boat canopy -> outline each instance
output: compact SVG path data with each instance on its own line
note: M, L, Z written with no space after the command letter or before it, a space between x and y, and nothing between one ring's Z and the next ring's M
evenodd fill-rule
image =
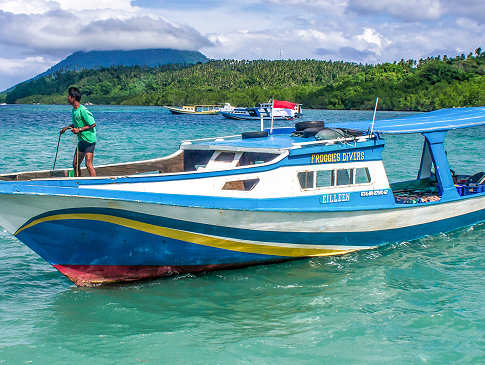
M423 133L440 131L485 125L485 107L468 107L464 108L456 108L442 109L430 112L415 114L406 117L380 120L375 121L373 131L379 133L397 134L416 133ZM372 121L355 121L351 122L343 122L325 123L326 127L343 128L349 128L357 130L366 131L371 130Z
M281 133L270 135L263 138L256 138L244 139L239 135L203 139L188 141L184 141L181 145L181 149L186 150L214 150L223 151L248 152L248 151L255 152L282 153L292 147L297 143L306 142L309 140L305 138L290 136L294 128L280 128L277 132L283 130L287 132L285 134Z

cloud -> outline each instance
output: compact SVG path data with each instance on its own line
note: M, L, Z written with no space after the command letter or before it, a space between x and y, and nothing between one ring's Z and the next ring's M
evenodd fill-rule
M330 13L334 14L339 13L343 13L347 5L348 0L265 0L266 3L275 5L279 7L287 8L289 7L315 11L325 12L326 14Z
M147 0L85 0L78 2L67 0L0 0L0 53L3 57L3 68L0 67L0 90L2 78L12 77L17 72L21 82L23 75L20 65L25 64L25 69L39 68L37 74L74 51L155 48L198 49L211 58L264 59L290 58L297 59L314 58L372 63L424 57L437 52L451 56L462 53L466 54L478 47L484 48L483 25L485 17L485 7L482 0L347 0L242 0L237 2L226 0L169 0L165 1ZM33 57L41 57L43 61L36 61ZM6 63L6 59L13 59L14 63Z
M153 0L134 0L130 2L132 6L155 9L157 8L164 9L183 9L185 10L204 9L217 7L224 4L224 0L206 0L202 1L198 0L186 0L182 1L178 0L165 0L161 1Z
M471 19L475 22L482 25L485 23L485 5L483 0L466 0L462 1L450 0L443 0L443 6L446 10L447 14L459 17Z
M20 72L27 74L34 72L38 69L39 65L44 67L50 65L50 60L47 60L43 57L39 56L35 57L17 58L19 59L11 58L6 58L0 57L0 73L12 76L16 75Z
M342 47L336 50L321 48L315 49L314 53L317 55L327 57L333 59L345 59L360 62L365 62L369 60L374 60L378 57L375 53L369 50L359 50L355 48L351 47Z
M267 58L272 59L285 58L300 59L315 58L315 56L321 56L326 59L374 63L378 61L378 55L383 50L379 47L389 44L387 40L374 30L370 28L366 28L355 34L351 32L346 33L329 29L291 29L278 28L262 30L257 32L244 31L210 35L210 39L216 46L206 51L211 58L233 58L235 54L243 54L245 59L254 59Z
M30 0L26 1L12 0L0 0L0 8L2 11L17 14L42 14L54 10L72 10L76 11L108 9L118 11L130 11L134 10L130 0L84 0L80 1L64 0Z
M348 10L359 14L370 15L379 15L386 14L406 21L427 20L435 20L440 18L444 13L444 9L440 1L441 0L408 0L404 1L400 0L382 0L378 2L371 0L349 0L348 6Z
M123 19L115 18L85 21L85 17L63 10L54 10L43 14L16 14L0 12L0 44L22 47L35 51L48 54L55 53L59 51L71 52L75 50L97 50L159 48L170 48L194 50L210 46L210 41L193 28L185 25L176 25L161 18L155 18L147 16L136 16Z
M0 92L17 83L31 78L39 73L39 70L44 70L51 66L56 60L47 59L39 56L33 57L11 58L0 57Z
M296 16L292 15L284 18L283 21L288 22L294 25L295 27L300 28L304 28L302 29L309 28L315 26L315 21L312 19L307 18L302 16Z
M346 59L364 61L370 57L371 55L374 60L376 55L373 51L368 50L359 50L352 47L343 47L339 49L339 55L344 59Z
M366 41L369 45L373 45L379 47L377 48L382 48L382 47L391 43L391 41L385 38L375 30L371 28L365 27L363 33L355 37L359 40Z
M13 1L9 0L0 0L0 53L5 56L0 63L0 90L31 77L46 70L61 59L77 50L113 50L117 49L128 50L150 48L169 48L185 50L199 50L203 47L212 47L209 39L191 26L170 21L154 12L148 11L132 6L130 0L85 0L78 2L63 0L52 1L46 0Z

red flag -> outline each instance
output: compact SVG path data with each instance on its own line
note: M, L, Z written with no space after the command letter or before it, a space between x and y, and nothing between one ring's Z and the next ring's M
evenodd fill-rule
M289 101L285 101L273 100L273 108L277 108L292 109L298 104L290 102Z

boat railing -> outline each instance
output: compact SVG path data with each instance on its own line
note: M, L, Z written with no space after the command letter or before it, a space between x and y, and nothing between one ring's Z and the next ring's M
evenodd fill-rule
M315 145L330 145L338 143L349 143L362 142L366 141L370 139L369 136L366 135L364 136L357 137L339 138L328 140L320 140L304 142L297 142L293 143L293 149L297 148L301 148L306 146Z
M241 137L241 134L237 134L237 135L224 136L218 137L213 137L203 138L188 140L183 140L181 143L181 145L187 144L191 144L195 142L199 142L216 141L222 141L226 139Z

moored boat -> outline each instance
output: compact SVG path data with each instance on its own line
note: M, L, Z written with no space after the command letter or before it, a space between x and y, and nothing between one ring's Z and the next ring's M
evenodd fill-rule
M481 172L455 175L451 173L444 145L447 130L485 125L485 107L448 109L396 119L376 121L370 133L368 121L330 124L319 122L299 122L292 128L280 128L262 132L182 142L179 150L170 156L146 161L96 167L98 177L67 178L68 170L0 174L0 224L78 285L85 286L151 278L178 273L202 271L281 261L302 257L337 255L447 231L485 220L485 174ZM421 133L424 138L416 179L390 184L381 158L385 143L384 134Z
M236 107L231 110L221 110L220 114L228 119L243 120L286 120L292 120L302 116L302 105L300 104L283 101L274 100L269 103L262 103L256 107Z
M217 115L222 107L221 105L192 105L188 106L184 105L185 106L166 106L167 109L174 114L185 114L206 115Z

